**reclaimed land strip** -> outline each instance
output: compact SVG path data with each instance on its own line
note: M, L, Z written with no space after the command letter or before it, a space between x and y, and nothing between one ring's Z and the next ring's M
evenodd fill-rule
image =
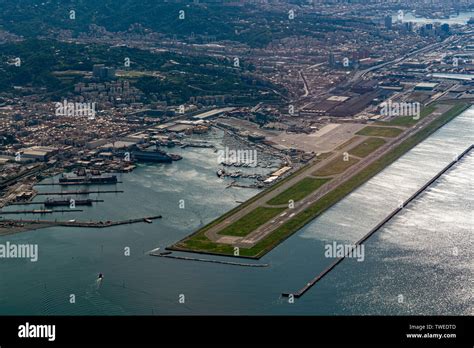
M331 155L330 151L329 153L323 153L317 156L317 159L313 159L290 175L279 181L267 189L260 192L256 195L230 210L190 235L184 238L181 242L185 240L189 240L194 236L197 245L193 248L180 248L175 245L167 247L168 250L187 251L191 251L195 253L210 254L214 254L224 256L233 256L233 248L227 248L228 245L222 246L224 250L211 253L205 250L201 251L199 249L200 241L206 242L207 238L204 236L200 236L212 227L216 225L243 208L251 204L265 195L281 186L309 168L316 162Z
M140 218L116 221L109 221L83 222L71 220L69 221L34 220L0 220L0 235L4 235L50 227L58 227L56 226L70 227L104 228L128 224L140 223L145 222L149 223L153 220L162 218L161 214L156 216Z
M199 258L171 255L162 255L159 253L150 252L149 255L154 256L167 258L183 260L190 261L195 261L213 263L230 265L246 267L267 267L270 265L268 264L243 263L229 261L219 260L215 260Z
M350 251L345 256L338 258L323 271L309 282L301 289L293 293L281 293L285 297L294 296L295 298L299 298L331 271L341 262L352 253L355 248L363 243L395 216L405 207L416 198L445 173L474 148L474 145L472 145L464 151L459 157L450 163L439 172L419 189L411 196L379 223L358 241Z
M258 259L294 233L310 222L324 211L339 201L355 189L364 183L444 125L468 108L471 104L463 103L456 103L447 111L433 119L422 128L401 141L380 157L372 162L336 187L317 201L282 225L250 248L240 248L239 255L234 255L235 249L232 245L214 242L208 239L205 234L207 230L218 224L233 214L276 188L276 185L280 186L284 180L269 189L260 193L244 203L236 207L207 225L165 249L169 250L182 251L203 254L212 254L224 256ZM290 176L286 180L307 169L313 164L309 164Z

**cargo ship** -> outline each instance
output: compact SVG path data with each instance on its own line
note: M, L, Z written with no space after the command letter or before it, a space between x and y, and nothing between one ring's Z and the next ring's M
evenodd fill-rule
M59 179L59 185L80 184L116 184L118 181L116 175L95 175L75 176L67 175L63 174Z
M59 200L51 199L47 199L44 203L45 207L66 206L70 206L71 204L71 200L69 199L63 199ZM74 200L74 205L77 206L84 206L84 205L88 206L92 206L93 199L86 199L84 200Z

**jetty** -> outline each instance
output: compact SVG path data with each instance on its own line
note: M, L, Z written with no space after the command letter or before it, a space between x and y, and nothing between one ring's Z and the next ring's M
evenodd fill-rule
M41 201L39 202L14 202L7 204L10 205L47 205L51 203L51 201ZM82 205L90 205L93 203L104 202L104 200L99 200L87 199L89 200L80 201L80 200L75 202L76 207L77 206ZM70 205L70 201L68 200L64 200L64 202L62 201L57 205Z
M66 190L67 191L55 192L39 192L35 194L38 195L81 195L109 193L124 193L124 190L74 190L70 191Z
M395 216L405 207L416 198L451 168L461 159L473 149L474 145L472 145L465 150L451 162L441 170L432 178L406 200L401 204L379 223L358 241L348 253L342 257L338 258L324 270L299 290L291 293L287 292L280 294L284 297L288 297L292 296L297 299L303 295L325 276L329 273L349 255L351 255L354 249L370 238L370 237Z
M79 182L69 181L66 181L62 182L54 182L38 183L35 185L40 186L80 186L105 185L113 185L117 184L122 183L122 181L110 182Z
M45 209L41 209L39 210L29 210L9 211L2 211L1 210L0 215L4 215L23 214L45 214L62 213L81 212L84 210L78 209L71 209L59 210Z
M25 231L29 231L43 228L60 226L67 227L101 228L111 227L121 225L139 223L143 223L161 218L161 215L140 218L116 221L88 221L90 222L71 220L66 221L50 220L42 220L38 219L34 220L24 219L0 219L0 235L11 234Z

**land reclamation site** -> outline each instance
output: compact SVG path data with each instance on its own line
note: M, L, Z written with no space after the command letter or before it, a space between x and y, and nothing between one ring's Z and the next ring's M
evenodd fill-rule
M419 119L415 120L411 117L403 116L384 122L380 121L375 124L370 124L356 133L352 139L336 147L330 152L319 154L305 165L290 175L171 246L167 247L168 250L256 259L260 258L315 218L400 157L409 150L468 108L470 104L457 102L445 102L426 106L422 111Z

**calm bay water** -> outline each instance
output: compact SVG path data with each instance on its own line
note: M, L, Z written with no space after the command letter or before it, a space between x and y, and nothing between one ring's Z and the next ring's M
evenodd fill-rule
M60 218L121 219L162 213L163 219L150 224L125 225L106 229L82 229L52 228L0 237L0 243L37 243L40 249L39 262L12 259L0 261L0 314L76 314L80 315L155 314L439 314L473 314L473 214L472 210L474 154L467 156L371 238L366 244L365 261L346 260L293 305L280 297L281 292L296 291L332 261L324 257L324 244L334 242L355 242L403 200L408 197L473 142L474 109L471 108L290 238L259 261L271 266L257 269L167 259L148 256L146 252L157 247L165 247L180 239L257 192L250 189L225 188L227 184L216 177L216 156L210 149L187 149L182 152L184 159L171 165L142 166L132 173L122 175L124 194L100 196L106 201L80 215L68 214ZM104 273L104 280L100 285L95 281L99 272ZM69 294L76 294L76 304L69 304ZM186 296L184 305L177 302L180 294ZM124 256L125 247L131 248L131 256ZM183 198L186 209L179 209L179 202ZM403 303L398 303L399 294L404 297Z

